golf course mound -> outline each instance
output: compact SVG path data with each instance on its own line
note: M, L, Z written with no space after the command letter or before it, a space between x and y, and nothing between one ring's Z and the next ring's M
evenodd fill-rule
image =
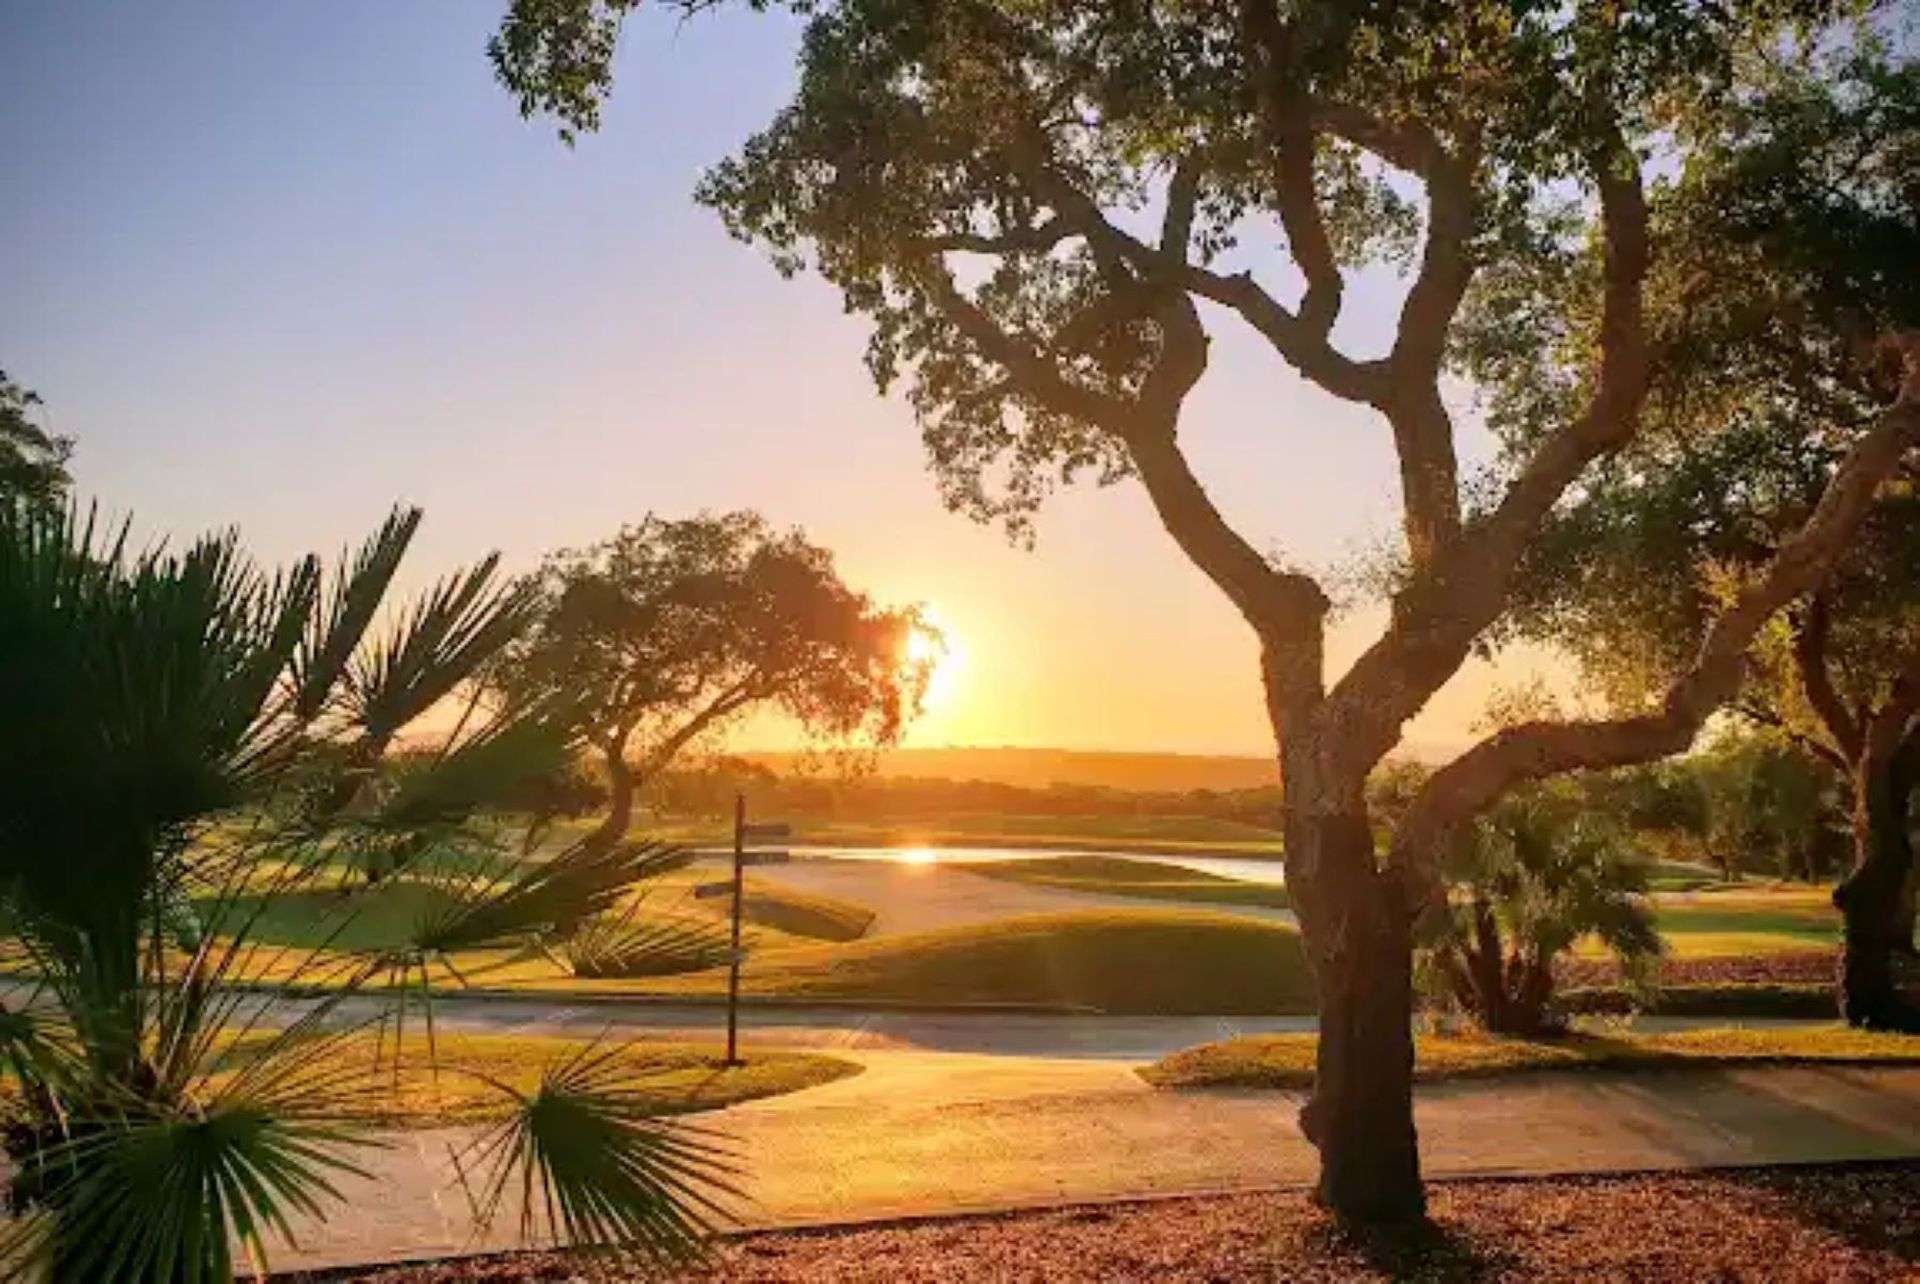
M1311 980L1296 928L1210 912L1127 910L1037 915L839 945L771 950L748 961L743 982L748 993L761 996L933 1004L1022 1004L1081 1007L1117 1014L1242 1014L1303 1013L1312 1011Z

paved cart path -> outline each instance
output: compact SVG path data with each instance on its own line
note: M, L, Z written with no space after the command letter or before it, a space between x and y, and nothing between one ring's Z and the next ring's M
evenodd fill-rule
M747 1161L736 1222L748 1227L924 1215L1176 1193L1282 1186L1310 1181L1314 1157L1293 1121L1299 1097L1274 1091L1154 1091L1137 1078L1131 1060L855 1048L864 1073L833 1084L704 1116L701 1123L726 1134ZM1920 1156L1920 1068L1807 1067L1608 1073L1550 1073L1422 1087L1417 1104L1426 1169L1431 1176L1619 1171ZM345 1184L346 1199L325 1222L299 1227L300 1250L281 1249L272 1260L279 1269L437 1256L509 1245L513 1226L477 1236L445 1157L471 1135L459 1129L408 1133L368 1159L369 1178Z

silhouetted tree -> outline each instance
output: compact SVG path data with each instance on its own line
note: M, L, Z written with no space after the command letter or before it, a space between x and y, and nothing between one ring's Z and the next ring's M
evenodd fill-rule
M1676 230L1650 217L1646 155L1681 166L1719 131L1714 115L1750 65L1790 40L1776 4L1570 5L1207 2L845 0L793 6L808 15L796 98L700 188L736 234L766 246L782 272L818 271L874 324L867 361L883 388L904 378L942 493L953 508L1024 534L1052 486L1080 478L1141 483L1169 534L1242 614L1258 639L1267 710L1278 742L1288 880L1315 970L1321 1013L1316 1090L1300 1121L1321 1154L1320 1198L1347 1218L1391 1220L1423 1209L1412 1108L1412 927L1451 835L1516 784L1557 772L1650 759L1680 749L1735 685L1749 638L1779 607L1813 583L1920 425L1920 385L1870 429L1799 536L1734 599L1657 711L1628 719L1529 723L1496 734L1430 776L1380 856L1364 799L1368 775L1504 612L1521 556L1578 477L1634 437L1651 380L1685 315L1648 296L1649 271ZM1221 514L1181 448L1181 409L1209 365L1211 325L1238 322L1311 385L1381 417L1398 453L1405 559L1384 635L1329 686L1323 660L1329 598L1316 577L1267 553ZM594 128L624 0L518 0L491 51L525 112L555 114L569 132ZM1464 496L1445 379L1449 365L1486 384L1523 361L1538 375L1539 395L1498 426L1514 447L1497 483ZM1350 267L1403 264L1409 284L1386 352L1356 356L1337 333Z
M0 371L0 503L18 502L46 510L55 509L64 501L70 481L66 466L72 444L69 438L53 435L34 421L35 408L42 403L38 395L9 379L4 371Z
M605 766L609 812L590 842L606 848L618 842L630 826L637 789L695 740L758 708L778 709L811 733L840 738L863 735L880 744L893 743L920 707L929 665L908 655L912 633L927 630L916 608L882 609L839 579L830 554L797 531L776 532L758 514L740 512L672 520L650 516L600 545L550 556L538 580L539 617L526 640L510 649L494 677L516 699L563 691L584 702L589 740Z

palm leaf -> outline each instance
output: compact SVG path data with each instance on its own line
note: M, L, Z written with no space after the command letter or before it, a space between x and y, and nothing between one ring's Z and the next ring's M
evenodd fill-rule
M350 566L337 571L324 602L311 618L294 655L291 671L294 713L302 724L311 723L325 712L354 655L371 626L424 516L421 509L395 506L381 526L359 549Z
M421 716L471 676L528 625L539 602L532 585L524 583L495 584L499 561L497 554L466 570L447 577L411 606L384 636L357 651L349 665L344 696L347 708L370 742L383 746L403 727Z
M692 857L684 850L648 843L622 843L607 851L583 841L546 862L522 865L500 884L491 884L478 872L469 875L451 902L423 917L416 927L412 945L423 953L444 954L506 944L580 923L613 908L634 885L684 867Z
M656 1118L650 1097L633 1086L648 1070L634 1064L620 1047L596 1042L548 1070L530 1095L496 1083L516 1104L514 1114L454 1157L463 1176L470 1166L479 1174L475 1213L483 1226L496 1220L511 1191L518 1197L521 1236L530 1241L539 1235L568 1245L631 1251L663 1264L698 1256L717 1222L728 1216L723 1201L742 1198L732 1181L737 1163L720 1135L706 1128Z
M228 1100L190 1114L118 1122L79 1135L43 1154L41 1171L56 1175L49 1197L61 1213L31 1251L63 1278L117 1282L172 1281L223 1284L234 1276L233 1243L245 1245L257 1263L265 1263L267 1233L291 1241L290 1211L321 1217L322 1201L340 1198L332 1179L343 1174L365 1175L345 1156L348 1148L366 1141L349 1127L291 1119L246 1100Z
M720 966L732 956L731 933L720 924L649 912L645 902L636 898L621 912L599 915L586 921L559 947L570 971L577 977L648 977L677 975Z

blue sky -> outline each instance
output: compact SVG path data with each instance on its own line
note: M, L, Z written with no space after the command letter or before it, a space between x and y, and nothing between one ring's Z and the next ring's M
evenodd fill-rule
M698 175L777 111L792 85L793 23L728 13L686 23L654 14L630 24L604 129L569 152L546 126L521 121L483 56L497 6L453 1L153 4L12 0L0 9L0 367L45 395L52 427L76 437L79 489L158 534L237 524L264 558L338 547L403 498L428 509L415 572L425 576L498 547L519 567L551 548L588 542L645 513L753 505L835 547L850 578L885 597L930 600L966 653L960 693L921 730L922 741L1265 751L1252 645L1231 610L1180 556L1134 489L1064 495L1044 514L1033 554L941 510L907 409L874 394L860 360L865 331L818 281L785 282L689 198ZM1212 372L1192 402L1183 438L1223 507L1260 544L1312 565L1339 564L1390 532L1395 486L1386 426L1307 389L1250 337L1222 324ZM1397 286L1382 277L1361 282L1348 337L1360 348L1381 342ZM1444 699L1424 734L1452 739L1478 694ZM1350 653L1372 618L1362 612L1334 650Z

